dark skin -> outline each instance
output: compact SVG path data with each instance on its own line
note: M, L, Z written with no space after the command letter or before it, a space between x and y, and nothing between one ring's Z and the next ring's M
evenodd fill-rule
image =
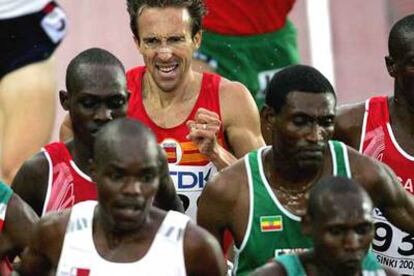
M339 275L356 276L361 275L361 265L363 258L368 251L374 234L373 220L371 215L372 207L371 201L365 193L357 194L347 193L340 196L331 193L327 194L321 195L319 206L332 206L332 208L318 208L312 217L307 214L302 221L303 232L307 235L311 236L314 241L314 248L310 251L298 254L301 263L307 275ZM287 275L286 271L283 265L275 260L255 270L252 274L256 276L277 275L283 276ZM391 271L386 270L386 275L398 275Z
M117 66L105 66L82 64L79 69L79 75L84 76L79 78L76 88L79 91L60 92L60 99L62 107L69 112L74 121L74 138L65 143L76 165L86 174L90 176L90 161L92 157L92 152L95 133L104 125L114 119L126 116L127 100L126 82L124 74ZM17 174L12 184L13 189L41 216L48 185L49 164L44 153L40 152L32 158L26 161ZM154 201L155 205L166 210L171 210L183 211L182 204L177 195L172 181L169 175L167 159L165 153L159 147L158 161L162 169L162 173L159 191Z
M146 135L138 137L139 141L134 137L119 139L107 138L107 146L102 148L106 155L96 155L93 164L92 176L98 187L99 203L95 209L93 223L93 239L96 249L102 258L112 262L132 262L140 260L147 253L162 222L167 213L152 206L152 202L158 189L160 172L157 159L158 149L155 139L151 136ZM66 210L60 213L51 214L43 217L37 226L27 253L22 260L21 274L26 275L54 275L58 264L62 248L65 231L71 211ZM225 275L224 258L221 253L217 242L204 230L190 222L184 233L184 254L186 271L188 275ZM138 151L131 154L131 149ZM108 137L114 136L112 132Z
M264 151L262 157L266 177L274 194L286 209L296 215L303 216L306 210L307 198L310 187L323 176L332 175L332 158L330 152L326 147L328 140L332 137L335 114L335 100L332 94L319 93L315 94L293 91L288 94L286 103L278 115L273 110L269 109L265 112L265 120L273 132L273 138L272 147ZM239 160L235 164L219 173L206 187L199 201L198 218L198 224L208 230L221 242L224 231L227 227L232 234L237 248L241 245L247 225L249 212L249 201L248 180L244 160ZM347 147L353 179L362 185L371 197L375 205L379 207L390 221L410 233L414 232L413 214L414 210L414 201L403 189L390 169L377 161L364 156L351 148Z
M286 271L280 263L273 261L265 265L259 269L256 270L249 275L253 276L288 276ZM303 265L304 265L308 276L327 275L337 275L335 274L322 274L319 272L315 272L315 268L312 266L314 265L309 262L313 262L312 256L308 253L304 253L300 255L300 259ZM392 271L387 268L384 268L385 274L391 276L395 276L400 275ZM359 275L361 274L356 274Z
M7 257L11 260L13 260L15 256L20 255L23 250L29 243L30 237L33 227L38 220L38 216L33 211L17 194L13 193L9 201L7 208L4 227L0 235L0 259Z
M410 155L414 155L414 141L413 137L414 131L414 126L412 123L414 119L414 32L402 34L400 38L400 47L394 56L389 56L385 57L385 61L388 73L394 80L394 95L388 98L388 102L390 118L389 117L393 133L400 146ZM365 108L365 103L357 103L359 104L347 105L339 108L335 129L334 138L342 141L354 148L359 149L361 133Z

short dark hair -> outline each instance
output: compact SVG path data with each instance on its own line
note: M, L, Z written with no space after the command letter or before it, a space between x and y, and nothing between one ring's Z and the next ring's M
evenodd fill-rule
M328 79L316 69L310 66L304 65L293 65L287 67L276 73L274 75L265 90L265 99L266 105L274 109L277 114L285 104L288 93L296 91L311 93L331 93L336 98L334 89Z
M414 33L414 14L411 14L401 19L394 24L390 32L388 40L388 48L390 57L394 57L398 58L401 54L401 50L404 51L403 47L405 43L405 35L409 33Z
M327 176L318 181L312 188L309 195L308 205L307 212L310 217L314 218L321 212L331 207L322 205L323 198L327 195L334 195L340 197L346 196L346 194L366 196L368 198L370 198L366 191L359 184L353 180L348 178L335 176Z
M154 150L158 152L158 145L155 137L152 131L142 123L137 120L126 118L120 118L111 121L104 125L98 132L94 143L93 152L95 162L103 160L108 158L107 153L109 149L114 142L117 138L123 140L128 138L132 138L142 144L146 149L147 147L145 142L148 141L154 145Z
M102 65L104 66L109 65L118 67L125 74L125 69L122 63L118 58L108 51L100 48L91 48L82 52L72 59L67 68L66 73L66 87L68 91L73 91L76 89L80 75L79 69L81 65L86 64Z
M137 19L141 12L143 8L147 7L154 8L164 8L171 7L182 8L186 8L190 14L191 20L191 34L193 38L201 29L202 23L202 19L206 12L206 9L203 0L127 0L127 10L129 14L130 18L130 27L135 37L139 40L138 31L138 21Z

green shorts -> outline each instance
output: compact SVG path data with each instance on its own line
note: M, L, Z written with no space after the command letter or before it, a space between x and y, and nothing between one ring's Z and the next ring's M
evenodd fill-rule
M207 31L203 32L202 44L199 50L194 54L194 58L207 62L210 66L214 68L218 74L230 80L238 81L246 85L254 97L259 108L263 107L264 99L264 90L274 73L286 66L299 63L299 55L297 47L297 34L296 29L290 21L287 21L286 25L281 29L276 32L250 36L231 36L221 35Z

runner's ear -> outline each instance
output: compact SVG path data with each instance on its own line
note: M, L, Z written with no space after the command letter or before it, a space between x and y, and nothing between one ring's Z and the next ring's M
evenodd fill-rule
M396 67L394 59L390 56L386 56L385 59L386 66L389 74L391 77L395 77L396 70L395 65Z
M59 98L62 108L66 111L70 110L69 109L69 103L70 93L66 91L62 90L60 90L59 93Z
M194 35L192 39L196 50L197 49L200 47L202 39L202 32L201 30L199 31Z

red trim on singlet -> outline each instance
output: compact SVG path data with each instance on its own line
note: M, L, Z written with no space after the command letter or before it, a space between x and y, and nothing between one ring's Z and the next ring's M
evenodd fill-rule
M203 21L203 29L214 32L219 34L239 36L244 35L255 35L277 31L285 25L288 14L292 8L295 0L262 0L258 1L246 0L206 0L205 2L208 9L208 12Z
M49 170L51 166L52 171L49 175L48 183L48 189L44 205L44 213L51 211L56 211L66 209L71 207L76 203L88 200L96 200L97 196L96 185L90 178L79 169L73 161L70 153L65 144L60 142L56 142L47 145L43 148L50 158Z
M364 116L367 116L365 125L362 130L361 140L362 138L362 153L381 161L389 166L396 174L400 180L401 184L411 193L414 194L414 190L412 183L414 176L414 157L407 153L398 143L395 138L390 122L390 117L388 105L388 97L384 96L370 98L366 104L366 111Z
M128 106L128 117L136 119L152 129L156 136L159 143L163 142L166 139L173 139L179 142L186 156L180 163L182 165L205 165L208 161L202 157L197 147L185 137L188 135L188 129L185 123L189 120L193 120L198 109L198 108L202 107L217 113L221 121L219 89L221 78L219 75L210 73L203 73L203 75L200 92L195 104L187 118L179 125L169 128L163 128L157 125L149 116L144 106L142 98L142 81L145 71L145 67L137 67L128 71L127 74L128 88L131 93ZM221 126L218 136L219 143L226 148L224 136L223 127ZM175 155L170 158L175 158Z

